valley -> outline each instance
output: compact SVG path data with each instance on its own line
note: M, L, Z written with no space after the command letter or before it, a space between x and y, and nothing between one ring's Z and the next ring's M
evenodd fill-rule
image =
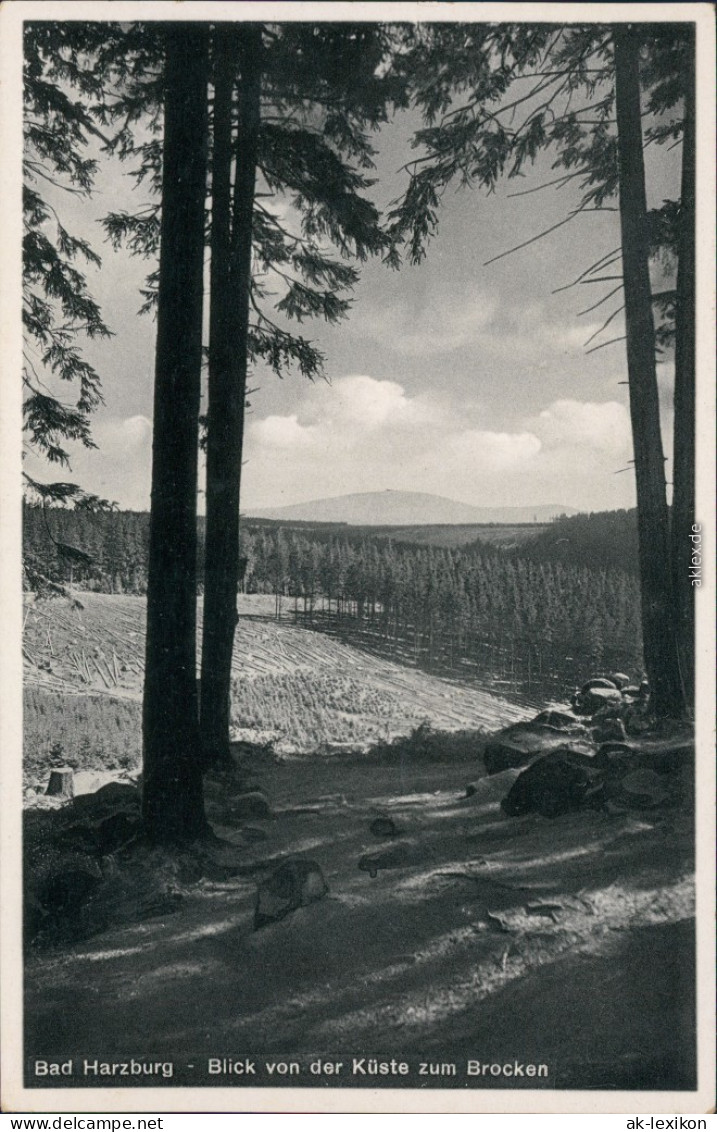
M238 1086L272 1084L264 1067L259 1081L207 1071L212 1058L256 1060L262 1068L290 1049L301 1077L277 1082L312 1086L311 1059L403 1058L411 1067L404 1084L420 1087L420 1063L458 1066L441 1087L478 1089L521 1088L512 1077L467 1077L465 1066L479 1054L487 1062L545 1064L546 1078L526 1086L581 1089L690 1089L694 1081L694 836L688 766L676 775L684 791L668 801L641 800L549 818L535 812L508 819L500 804L522 772L518 767L486 776L481 755L487 734L536 714L534 708L372 656L310 629L273 619L273 596L242 597L234 663L234 767L207 774L203 790L212 837L176 853L145 845L137 833L143 600L131 596L79 593L73 599L29 600L25 619L26 755L25 829L27 954L25 973L26 1085L41 1086L33 1067L40 1063L121 1063L133 1057L172 1068L146 1085ZM321 889L257 928L256 908L281 863L299 861L321 878ZM73 770L75 800L44 794L49 770L59 763ZM137 1085L131 1078L96 1079L91 1075L54 1081L58 1086ZM357 1073L321 1085L396 1085ZM111 837L99 851L94 839Z

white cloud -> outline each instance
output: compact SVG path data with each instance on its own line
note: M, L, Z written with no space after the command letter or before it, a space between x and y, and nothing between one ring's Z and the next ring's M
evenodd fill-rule
M617 452L626 450L631 440L629 416L626 407L615 401L599 403L578 401L573 399L560 399L541 412L534 422L534 427L548 447L582 446L603 451Z
M378 381L364 374L343 378L328 389L324 386L322 403L335 403L335 419L342 423L347 423L352 430L357 426L372 429L381 428L390 422L394 425L409 423L420 423L422 415L419 399L408 400L402 386L394 381Z
M379 381L367 375L351 375L335 381L331 384L321 383L313 386L304 400L301 416L307 422L323 423L329 421L336 426L350 431L381 428L389 421L396 425L421 417L420 398L408 399L402 386L394 381L386 380Z
M411 397L399 383L356 374L307 390L296 413L252 421L246 434L245 509L276 505L359 491L416 490L439 494L474 504L549 502L581 507L629 506L632 495L631 477L613 475L630 457L629 420L625 408L617 402L583 402L567 399L556 400L535 416L519 420L514 430L488 428L478 406L463 406L463 413L433 392Z
M300 425L295 414L283 417L276 415L270 415L252 426L254 434L259 443L271 449L284 449L290 451L311 446L312 440L311 429Z
M145 415L135 415L124 419L111 418L94 424L92 430L95 441L104 453L109 457L126 456L151 443L152 423Z
M487 471L502 471L524 466L541 451L541 440L533 433L524 431L519 433L493 432L477 429L469 429L451 436L450 451L455 457Z
M425 491L478 505L552 503L594 509L632 505L632 474L615 475L632 457L628 411L617 401L554 400L536 414L517 418L513 427L492 428L478 403L455 406L439 388L411 396L399 382L357 374L305 387L295 412L248 419L243 480L243 510L360 491L403 490ZM130 508L145 509L149 506L152 422L145 416L98 419L94 431L100 452L79 452L73 463L73 477L87 488Z

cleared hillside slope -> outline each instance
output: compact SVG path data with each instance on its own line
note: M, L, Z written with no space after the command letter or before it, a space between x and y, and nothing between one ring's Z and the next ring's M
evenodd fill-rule
M274 598L242 596L233 665L232 716L236 738L271 743L284 754L339 744L361 747L407 733L424 721L441 730L477 729L491 730L526 717L530 710L475 687L435 677L362 652L329 637L270 617ZM44 768L50 748L59 744L58 760L99 768L120 751L125 764L139 761L141 692L144 668L145 601L137 596L78 593L81 609L64 599L30 600L26 608L23 654L26 701L25 741L28 770Z

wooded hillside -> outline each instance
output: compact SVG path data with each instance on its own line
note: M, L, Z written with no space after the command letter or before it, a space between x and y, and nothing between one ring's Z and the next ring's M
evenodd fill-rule
M567 565L623 570L633 575L638 573L638 552L636 511L632 509L611 511L560 517L533 538L522 543L517 549L516 554L534 561L553 562L558 561Z
M599 668L625 669L637 677L642 666L638 583L634 571L634 512L618 512L560 519L538 537L508 552L480 542L461 547L419 546L370 535L360 529L293 527L263 523L243 528L241 549L246 562L243 586L246 593L276 593L276 612L411 665L486 681L516 692L545 695ZM58 581L104 592L144 594L146 587L148 515L134 512L85 513L60 509L25 509L25 550L29 585L37 572ZM199 523L199 558L203 555L203 520Z

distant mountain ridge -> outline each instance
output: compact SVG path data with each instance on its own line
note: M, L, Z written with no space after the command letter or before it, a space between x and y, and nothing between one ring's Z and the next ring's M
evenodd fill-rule
M538 504L530 506L479 507L428 493L386 490L382 492L357 493L320 499L276 508L260 508L247 513L247 518L257 518L328 523L333 522L359 526L377 526L492 523L544 523L562 514L575 515L578 510L558 504Z

